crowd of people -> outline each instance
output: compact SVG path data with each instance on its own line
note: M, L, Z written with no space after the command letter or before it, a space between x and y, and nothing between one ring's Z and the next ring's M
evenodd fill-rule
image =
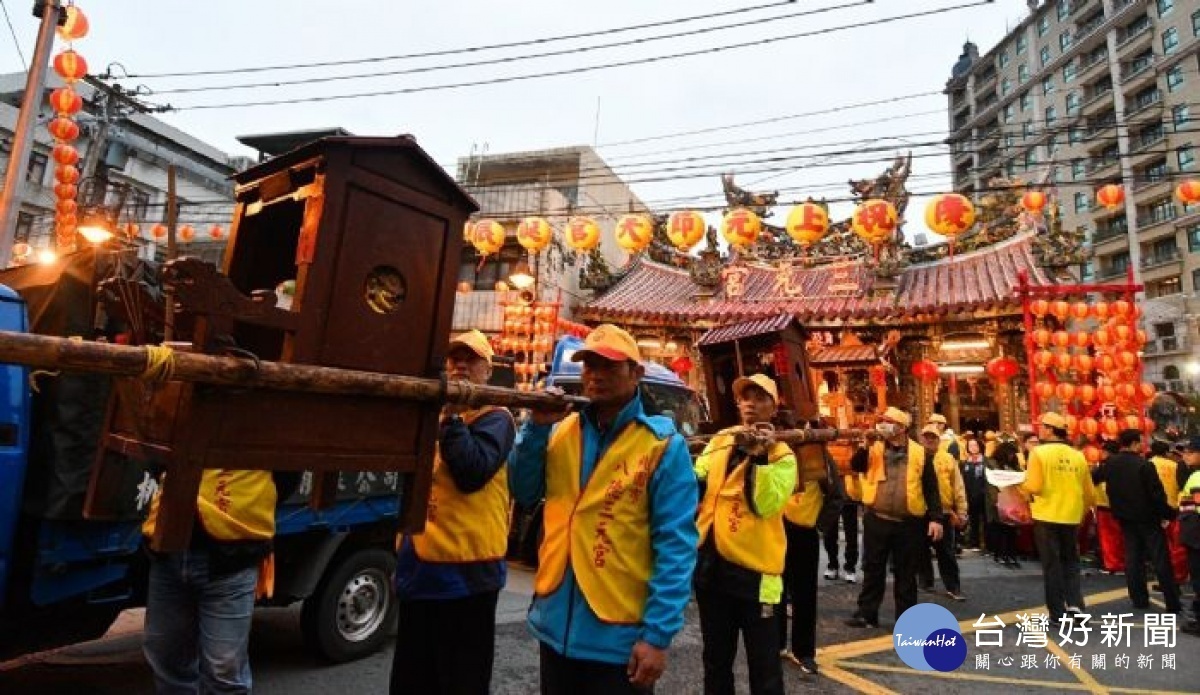
M1140 431L1123 432L1097 467L1068 443L1064 417L1047 412L1024 442L997 435L957 437L937 413L916 429L910 412L888 407L841 472L827 459L815 467L775 437L771 426L780 404L778 385L764 374L739 378L730 386L741 423L714 435L695 461L670 418L648 412L638 389L645 370L636 340L622 329L605 324L592 330L572 359L582 363L582 385L590 404L576 411L533 410L520 426L505 408L446 406L442 411L425 532L398 539L395 583L400 623L390 680L391 693L488 693L493 671L496 603L506 581L505 551L511 501L527 507L544 504L544 527L527 624L538 643L541 693L572 695L652 692L694 596L703 638L704 691L721 695L735 692L734 662L740 640L745 650L752 694L782 694L785 663L815 675L821 536L827 553L825 580L857 583L861 516L862 584L849 627L878 627L890 568L896 619L934 587L934 559L948 598L965 601L958 563L963 546L989 551L996 563L1017 567L1019 529L1031 525L1051 620L1068 621L1085 609L1080 583L1080 527L1095 509L1101 558L1107 571L1124 571L1134 607L1149 606L1146 565L1151 565L1168 612L1183 613L1179 583L1191 574L1194 616L1200 611L1200 437L1175 448L1156 444L1144 459ZM269 553L276 485L291 484L265 473L216 472L201 486L200 519L191 549L153 557L144 646L160 692L250 692L249 617ZM485 335L472 330L451 340L446 361L447 378L483 384L491 377L493 351ZM1198 632L1194 617L1183 628Z

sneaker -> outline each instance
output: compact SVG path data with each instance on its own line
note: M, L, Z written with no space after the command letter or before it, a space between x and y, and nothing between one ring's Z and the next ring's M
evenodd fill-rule
M844 622L846 626L858 628L879 628L880 626L877 618L873 619L869 619L857 614Z
M946 595L950 598L955 601L965 601L966 597L959 591L947 590Z
M856 572L852 570L844 570L841 574L841 579L846 582L851 583L856 583L857 579L856 576Z
M818 674L818 668L814 658L808 657L798 660L801 671L806 674L813 675Z
M823 575L826 580L834 580L838 579L838 572L836 568L832 569L827 569Z

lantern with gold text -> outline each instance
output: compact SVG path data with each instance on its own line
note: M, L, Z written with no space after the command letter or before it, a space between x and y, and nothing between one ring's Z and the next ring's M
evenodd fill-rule
M60 184L55 184L54 189L55 197L59 199L71 198L72 199L76 197L77 193L77 187L72 184Z
M1061 352L1054 355L1054 364L1057 370L1061 372L1069 372L1073 364L1073 358L1069 353Z
M645 215L630 214L623 216L618 220L615 230L617 244L628 253L633 254L640 252L649 245L653 237L653 222Z
M700 213L691 211L679 211L671 214L668 219L667 228L667 236L671 243L680 251L687 252L702 239L706 230L705 220Z
M525 249L531 253L538 253L547 247L552 239L553 231L550 225L545 219L538 217L529 217L522 220L518 225L516 231L517 242Z
M1081 433L1090 438L1095 437L1099 431L1099 423L1094 417L1082 417L1079 422L1079 429Z
M789 236L797 243L806 248L820 241L828 231L829 225L829 218L827 210L818 204L810 202L806 202L796 205L789 213L786 224L786 230Z
M927 226L936 233L949 239L952 243L954 239L968 230L974 223L976 215L975 207L969 199L962 195L954 193L935 195L926 207L925 218Z
M568 221L564 239L573 250L586 251L596 248L600 242L601 231L598 225L592 218L581 216L572 218Z
M854 211L851 222L854 233L869 244L877 249L879 245L891 238L897 230L899 222L899 217L895 206L888 201L879 199L869 199L860 204Z
M85 59L73 50L69 49L55 56L53 63L54 71L68 84L78 81L87 75L88 67Z
M1116 210L1123 204L1125 197L1123 187L1117 184L1108 184L1103 186L1097 191L1096 196L1097 202L1109 210Z
M471 243L481 256L487 256L498 252L503 247L506 235L503 226L494 220L480 220L473 225Z
M1119 300L1111 304L1111 314L1118 320L1126 320L1129 316L1132 309L1131 303L1125 300Z
M745 248L753 244L762 230L762 224L757 214L750 210L743 208L737 208L727 213L722 219L721 228L722 237L732 246Z
M1176 187L1175 192L1177 199L1185 205L1189 206L1200 202L1200 181L1194 179L1190 179L1182 182Z
M1046 194L1040 191L1028 191L1022 196L1021 203L1023 208L1028 212L1032 214L1041 214L1047 202Z

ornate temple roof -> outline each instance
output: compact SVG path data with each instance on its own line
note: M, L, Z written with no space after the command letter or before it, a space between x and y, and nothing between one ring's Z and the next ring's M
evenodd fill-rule
M787 265L776 267L748 263L741 297L729 297L722 285L712 297L703 297L688 271L640 258L609 291L577 309L577 315L586 320L600 321L719 325L789 314L808 324L851 321L908 320L965 313L980 310L1016 309L1014 290L1021 270L1027 271L1032 285L1050 285L1052 281L1038 263L1031 245L1033 233L1025 233L984 248L947 259L905 267L893 292L875 292L880 281L873 270L858 259L815 266Z

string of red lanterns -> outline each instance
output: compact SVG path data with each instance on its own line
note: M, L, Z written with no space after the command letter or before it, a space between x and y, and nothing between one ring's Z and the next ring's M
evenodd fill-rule
M47 125L47 129L56 142L51 155L55 163L56 229L56 244L59 250L71 249L75 243L78 220L78 184L81 174L77 166L80 156L73 143L80 136L80 129L74 118L82 108L84 102L73 86L88 73L87 61L72 48L73 41L86 37L89 27L87 17L77 6L71 4L64 8L64 19L57 29L58 37L68 44L67 49L56 55L52 63L55 73L67 84L51 93L49 103L56 116Z

